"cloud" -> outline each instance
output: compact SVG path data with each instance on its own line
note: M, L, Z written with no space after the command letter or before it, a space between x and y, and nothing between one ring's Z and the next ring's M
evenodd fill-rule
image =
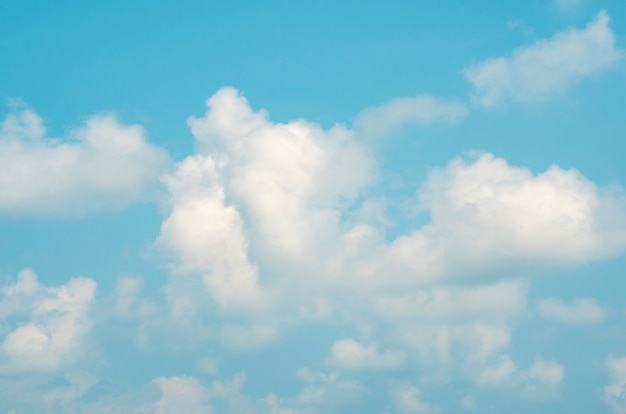
M400 387L393 393L392 398L395 407L400 413L411 414L432 413L438 411L436 407L423 401L420 395L420 390L414 386L408 385Z
M610 355L606 360L606 367L609 373L610 383L604 387L603 397L606 404L610 406L613 411L620 414L626 413L626 357L619 357Z
M451 100L437 99L430 95L417 95L416 97L406 98L397 98L377 107L368 108L360 112L353 123L355 130L361 135L369 137L380 137L388 135L408 124L429 124L439 121L449 123L456 123L464 119L468 113L467 106L458 100Z
M510 356L503 356L497 365L486 368L480 372L475 381L479 386L488 387L495 387L504 385L517 372L517 368Z
M343 339L337 341L332 345L331 350L332 363L339 367L350 369L380 369L384 370L401 368L405 364L406 356L402 351L393 351L389 350L383 351L378 351L376 343L365 346L352 339Z
M55 388L45 394L43 399L49 404L53 404L58 403L67 405L78 399L89 392L98 382L98 378L87 373L81 372L71 372L64 375L65 378L69 385L64 387Z
M560 384L563 380L565 376L564 368L559 364L555 362L541 359L536 359L531 365L528 371L529 378L538 381L538 382L548 386L555 386Z
M347 380L342 379L340 374L335 372L327 373L312 370L307 367L298 369L297 374L298 379L306 385L298 394L296 401L303 406L319 406L336 407L341 404L359 399L364 394L365 390L364 386L355 381Z
M618 188L599 188L575 170L564 170L555 165L542 173L535 175L526 168L509 166L506 161L484 153L469 164L461 159L452 160L444 170L434 170L418 195L423 208L431 214L432 222L410 235L398 239L391 244L390 249L418 271L426 260L432 263L429 273L454 275L466 278L473 274L482 275L516 269L520 273L551 265L582 262L600 259L618 254L626 247L626 205L623 191Z
M214 296L224 311L236 311L241 308L259 308L263 299L259 290L257 269L248 261L248 242L243 232L243 222L236 206L227 204L225 191L219 176L220 163L212 158L198 155L193 157L189 157L179 164L175 174L165 176L164 180L172 195L171 212L162 224L160 234L155 244L157 248L172 255L176 260L176 270L181 273L201 273L205 286Z
M104 115L90 117L82 128L71 131L68 138L56 139L45 137L45 128L42 119L31 110L22 108L10 113L0 125L0 214L52 216L80 215L101 210L120 210L135 202L153 200L157 194L159 174L171 163L167 152L146 142L144 129L136 125L122 125L112 116Z
M172 194L172 212L163 225L157 244L174 253L178 267L195 270L205 269L205 280L218 301L254 303L268 293L259 287L259 266L266 287L297 290L305 285L342 285L361 289L418 285L450 277L497 274L515 268L528 271L561 263L573 263L608 257L621 252L626 244L626 201L620 188L599 188L575 170L564 170L555 165L537 176L524 167L513 167L490 154L482 154L469 163L457 158L444 169L434 170L418 195L419 206L431 215L433 221L387 243L383 232L346 214L345 210L358 206L357 196L372 183L376 167L366 150L353 141L353 131L337 126L327 131L301 120L280 124L271 123L265 111L253 112L243 97L231 88L224 88L208 100L209 109L203 118L190 118L189 122L201 150L208 154L191 156L180 164L176 173L165 180Z
M275 342L279 335L275 327L267 324L259 325L237 325L227 324L221 328L220 334L221 340L226 347L232 350L242 351L251 350L256 348L263 347Z
M583 0L556 0L556 4L558 9L563 12L574 10L580 7L584 2Z
M492 58L467 66L464 70L464 75L473 85L472 98L479 106L492 107L507 101L530 102L545 99L552 95L564 93L568 88L582 79L612 67L624 57L623 51L615 48L615 37L609 26L610 19L606 12L602 11L583 29L572 29L556 34L552 38L537 41L532 45L515 49L511 56Z
M498 321L506 320L521 313L526 305L526 289L523 283L516 281L507 281L494 284L458 287L444 287L422 288L409 293L389 295L380 294L373 297L374 309L376 314L388 320L399 321L405 320L412 321L446 321L451 322L476 318Z
M224 184L233 203L241 205L246 214L252 235L264 240L263 246L259 246L257 252L272 256L279 260L306 260L335 248L332 238L336 238L341 205L354 198L372 180L375 164L367 152L355 142L352 132L338 125L325 132L317 125L301 120L296 120L283 124L269 122L266 111L253 112L244 98L231 88L223 88L207 101L209 109L203 118L189 118L192 132L200 147L218 154L226 152L228 160L224 168Z
M557 389L562 382L565 376L565 370L561 365L554 361L536 358L526 371L518 368L509 355L499 357L499 361L491 366L486 367L479 373L475 379L476 384L482 387L495 388L495 387L510 388L518 388L528 395L539 396L552 392Z
M127 320L147 317L158 311L157 306L154 302L142 297L142 291L144 282L142 278L130 276L121 276L116 283L114 301L112 309L115 317L120 319Z
M92 325L88 313L95 294L96 282L91 279L83 278L71 279L67 284L56 287L47 287L39 284L36 274L31 269L24 269L19 274L16 282L5 287L0 302L0 310L4 319L27 315L26 321L18 324L7 333L1 345L0 358L0 371L10 374L25 372L52 372L60 369L66 364L78 359L83 352L83 342Z
M359 340L339 337L331 348L331 361L340 370L387 370L418 366L423 376L436 383L448 378L494 383L499 374L510 374L506 383L519 391L551 388L537 379L542 375L518 368L508 353L515 321L526 311L527 275L550 268L606 258L620 253L626 246L626 201L620 187L598 187L579 172L553 166L539 175L484 152L451 161L446 167L432 170L412 202L431 217L431 222L416 224L395 238L387 237L384 224L358 214L368 200L368 188L375 182L377 166L355 131L338 124L326 131L304 119L274 124L265 110L253 111L244 97L232 88L223 88L207 101L208 111L202 116L188 119L199 152L186 158L162 178L169 192L168 208L155 247L168 258L171 272L160 311L147 317L140 329L139 343L148 346L154 342L156 332L169 332L159 343L180 342L185 349L203 348L210 341L234 353L272 345L292 326L314 323L338 323L355 328ZM130 295L119 303L121 313L135 313L140 301L129 284Z
M541 315L547 319L551 319L564 324L575 325L595 324L602 323L605 319L605 310L597 304L594 300L589 298L577 299L570 305L568 305L555 298L541 300L538 305L538 310Z
M189 377L179 376L158 378L152 382L160 388L161 398L153 405L154 414L175 414L183 412L193 414L209 414L215 412L237 414L241 413L258 414L312 414L317 412L309 408L294 408L287 405L282 399L271 393L265 397L255 400L242 392L246 377L244 373L236 374L232 379L224 381L217 380L206 386L202 385L196 377Z
M211 397L210 391L201 385L196 377L172 377L168 378L162 377L155 380L161 391L162 395L160 399L155 403L154 410L154 414L176 414L182 412L193 414L208 414L214 412L212 408L209 404Z

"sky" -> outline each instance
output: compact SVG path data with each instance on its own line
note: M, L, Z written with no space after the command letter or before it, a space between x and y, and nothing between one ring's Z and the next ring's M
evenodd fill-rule
M196 414L626 413L626 115L626 4L622 0L468 1L190 1L93 2L0 0L0 413L113 413Z

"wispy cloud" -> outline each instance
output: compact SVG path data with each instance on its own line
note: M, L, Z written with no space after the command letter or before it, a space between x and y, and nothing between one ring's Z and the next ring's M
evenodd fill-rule
M423 94L408 98L396 98L380 106L368 108L360 112L353 123L357 132L368 137L379 137L391 134L410 124L429 124L437 122L456 123L464 119L468 114L468 110L465 104L456 99L449 100L436 98L430 95Z
M567 304L555 298L541 300L538 305L538 310L541 315L547 319L551 319L564 324L575 325L596 324L601 323L606 319L605 310L597 304L595 300L588 298L574 300L572 304Z
M584 29L572 29L559 33L548 39L539 40L531 45L518 48L509 56L492 58L467 66L464 70L465 77L470 81L473 87L471 96L476 105L486 107L492 107L509 101L530 102L545 99L555 94L561 94L577 82L613 66L624 57L624 52L615 47L615 37L609 26L609 15L602 10Z

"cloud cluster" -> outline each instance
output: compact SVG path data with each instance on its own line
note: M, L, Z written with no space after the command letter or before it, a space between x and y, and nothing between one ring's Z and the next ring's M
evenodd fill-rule
M197 151L173 166L166 151L149 144L141 127L123 125L111 116L94 116L65 140L46 138L42 118L26 108L10 113L0 127L0 214L69 215L124 207L138 201L153 199L158 188L164 190L164 218L153 248L166 263L171 276L158 297L144 298L141 278L120 277L108 312L115 321L138 322L138 347L149 350L156 340L179 350L206 350L207 344L236 353L271 345L291 326L329 322L344 327L343 335L328 342L328 359L318 362L341 372L326 373L303 367L297 374L305 387L288 403L272 394L257 400L242 393L245 375L207 384L193 376L160 377L151 382L143 396L115 402L100 400L75 412L234 413L309 413L332 402L348 401L364 393L366 387L341 375L419 369L418 385L403 383L389 393L395 410L404 413L436 412L439 408L423 399L424 387L458 380L481 389L505 388L536 397L551 394L564 382L565 368L552 359L537 358L525 367L514 360L510 349L514 324L527 310L528 278L539 271L613 257L626 249L626 198L620 187L600 187L575 170L554 166L539 174L488 153L477 152L433 170L407 203L430 219L409 224L401 234L391 236L386 222L362 213L372 206L368 191L376 184L378 168L368 139L387 135L409 123L459 122L469 113L462 101L440 99L427 95L397 99L361 112L350 127L338 123L328 130L304 119L274 123L266 110L255 111L238 91L227 86L208 99L205 114L187 119ZM97 283L82 277L55 288L41 285L34 273L26 268L15 283L4 288L0 304L1 330L0 371L7 374L37 372L62 373L69 385L48 391L43 399L69 407L97 383L97 377L63 370L84 353L84 341L92 326L89 315ZM617 64L624 54L617 49L607 14L601 11L583 30L573 29L514 51L511 56L491 59L466 67L465 76L473 85L472 97L479 106L489 107L508 101L529 102L562 92L577 81ZM539 315L569 325L602 323L607 315L593 299L579 299L569 304L552 297L538 302ZM606 361L614 381L604 389L607 404L624 413L624 360L612 357ZM204 358L204 372L217 374L217 360ZM470 394L461 403L470 409L476 405Z
M416 207L426 211L432 220L389 240L383 224L365 220L353 213L369 200L363 197L375 178L376 166L367 149L358 140L358 131L338 125L326 131L301 119L283 124L271 122L266 111L254 111L236 90L226 87L208 100L208 112L202 117L188 120L200 151L182 161L164 180L170 192L170 208L155 246L170 256L173 274L167 289L169 316L188 323L213 309L220 313L220 324L205 320L210 339L233 351L266 346L277 340L286 326L330 319L351 326L358 335L338 340L329 347L331 365L346 370L386 370L417 365L434 378L462 377L481 387L503 386L534 394L557 387L564 377L564 369L554 360L537 360L526 369L519 368L508 353L513 322L526 311L526 282L520 280L538 270L601 259L620 253L626 246L626 206L620 188L600 188L575 170L564 170L555 165L539 175L487 153L477 153L468 158L454 159L446 167L433 170L413 201ZM543 304L544 314L555 316L555 306Z

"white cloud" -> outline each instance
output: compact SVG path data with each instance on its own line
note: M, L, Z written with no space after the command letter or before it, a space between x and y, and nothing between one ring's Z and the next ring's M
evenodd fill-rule
M255 253L284 262L310 260L335 250L341 205L357 195L358 191L371 182L375 165L365 151L354 142L352 132L339 125L325 132L318 126L300 119L283 124L269 122L266 111L253 112L244 98L231 88L224 88L208 100L209 109L203 118L190 118L189 122L193 134L201 147L216 152L225 151L229 157L224 169L224 184L233 203L241 205L246 214L251 234L264 241L255 247Z
M296 399L298 403L304 406L316 406L325 405L331 407L335 407L343 403L353 401L359 398L365 391L364 387L356 381L345 380L336 372L327 373L314 371L306 367L298 369L297 374L298 379L305 384L304 388L300 391Z
M233 352L271 345L289 325L330 321L350 325L359 331L359 341L341 338L332 345L330 362L339 370L389 370L407 366L420 368L421 378L436 384L458 377L484 386L512 388L533 395L555 388L564 372L558 364L541 360L524 371L507 355L513 323L526 311L526 283L522 277L548 267L600 259L620 253L626 246L626 203L621 188L600 188L579 173L554 166L538 175L525 168L512 166L490 154L477 154L472 160L457 159L431 173L413 201L431 216L431 220L388 242L383 223L367 219L358 209L367 201L367 187L374 181L376 166L365 148L359 145L354 132L339 125L327 130L303 120L273 124L265 111L253 111L239 92L227 87L208 100L209 109L203 117L188 119L200 152L187 158L162 179L170 192L169 209L155 246L171 259L171 280L164 290L166 304L159 315L148 317L153 330L167 330L166 342L184 338L184 346L212 341ZM136 284L127 282L118 297L119 314L137 314ZM301 394L302 402L322 399L330 389L320 384L309 384ZM386 349L378 348L382 336Z
M575 325L595 324L602 323L605 319L606 315L604 309L597 304L594 300L589 298L577 299L570 305L566 304L559 300L554 298L541 300L538 305L538 310L541 315L547 319L551 319L564 324Z
M396 240L389 248L418 272L424 259L433 263L425 276L431 278L438 273L466 277L506 272L510 275L511 269L517 269L518 274L538 268L557 264L583 262L612 256L622 251L626 245L626 204L622 189L599 188L575 170L566 170L553 166L543 173L535 175L526 168L509 166L506 161L489 154L484 154L471 163L458 159L451 162L446 169L433 171L419 196L425 210L430 211L432 222L410 235Z
M509 277L545 267L604 258L621 252L626 244L626 204L620 189L599 188L575 170L563 170L556 166L537 176L525 168L511 166L490 154L483 154L471 162L455 159L444 169L433 171L418 196L421 207L431 214L432 222L386 243L383 231L343 213L361 202L354 198L372 182L375 166L367 152L353 141L354 132L337 125L326 132L302 119L278 125L269 121L266 111L252 112L246 100L231 88L224 88L208 100L209 109L204 117L188 119L202 154L188 157L164 180L171 192L171 212L163 224L156 246L172 255L176 272L199 275L222 311L261 315L297 306L300 318L312 313L321 297L325 297L324 318L331 317L334 306L332 292L345 288L378 293L384 302L384 289L419 286L446 278ZM442 301L455 290L435 290L420 311L419 302L392 296L393 304L380 306L388 314L410 313L428 317L429 313L453 312L462 304L470 311L492 304L500 310L522 306L515 292L519 287L501 285L503 296L469 289L448 311Z
M161 377L152 382L161 389L161 397L154 405L154 414L195 413L209 414L215 412L235 414L245 413L254 414L315 414L315 410L311 408L295 408L274 394L270 393L266 397L254 400L243 392L243 388L246 378L245 374L241 373L236 375L231 379L226 381L216 380L207 386L201 384L196 377Z
M211 396L210 390L201 385L196 377L172 377L168 378L162 377L155 380L161 391L162 395L160 399L154 404L154 414L177 414L182 412L192 414L208 414L214 412L209 403Z
M418 289L410 293L390 295L380 294L373 298L375 313L389 320L398 321L405 320L424 321L445 321L452 322L460 320L477 319L497 321L507 320L523 311L526 305L525 288L524 284L518 281L509 281L486 285L455 287L438 287Z
M621 414L626 413L626 357L609 356L606 361L606 366L609 373L610 383L604 387L603 400L608 404L615 413Z
M549 386L557 386L562 382L565 376L564 368L559 364L553 361L540 359L536 359L529 368L528 373L529 378L537 381L542 384Z
M221 339L226 348L238 351L244 351L266 346L276 341L279 334L275 326L267 325L240 325L228 324L223 326L220 332Z
M121 209L136 201L154 200L158 189L158 177L170 162L167 152L146 142L143 128L136 125L121 125L113 116L95 116L88 119L84 127L72 131L66 139L45 138L45 129L42 119L30 109L21 109L9 114L0 126L0 214L23 215L78 215L105 209Z
M479 372L475 379L475 383L481 387L498 388L517 388L527 395L538 396L549 395L559 387L565 376L565 371L563 366L554 361L536 358L527 370L520 370L509 355L502 355L498 361Z
M198 155L184 160L173 175L167 175L164 180L172 195L172 211L161 226L161 232L156 242L157 247L172 254L176 260L176 267L181 273L197 272L203 276L205 285L217 300L223 311L236 311L242 308L259 308L263 299L259 290L257 270L248 260L248 242L243 232L243 223L237 207L227 204L225 191L220 182L220 162L212 158Z
M404 364L406 359L404 352L391 350L381 351L378 350L377 344L370 344L365 346L352 339L343 339L337 341L332 345L331 350L332 363L337 366L349 369L380 369L384 370L401 368Z
M19 273L17 282L4 288L0 306L4 317L28 315L27 321L19 324L8 333L2 342L0 354L1 362L0 370L6 373L56 371L65 364L81 357L84 338L91 328L91 322L87 315L96 290L96 282L91 279L83 278L71 279L67 284L56 287L46 287L38 283L35 273L29 269L24 269Z
M44 395L44 399L48 404L52 403L69 404L86 394L92 387L98 383L98 378L90 374L82 372L71 372L64 375L64 377L69 382L69 386L56 388L48 392Z
M467 410L471 411L475 410L477 406L476 403L475 399L470 395L466 395L461 399L460 403L461 407Z
M436 407L431 404L424 402L421 397L419 388L409 385L401 386L393 393L392 397L395 408L401 413L410 414L432 413L438 411Z
M476 378L475 381L477 385L487 387L495 387L502 386L511 381L511 379L518 369L509 355L501 357L499 362L493 366L483 369Z
M514 50L510 57L491 58L466 67L464 71L465 77L473 84L472 97L476 103L485 107L491 107L509 100L526 102L544 99L554 94L563 93L572 85L582 79L613 66L624 57L623 51L615 48L615 37L609 26L609 16L602 10L584 29L572 29L556 34L552 38L538 41L531 45Z
M143 278L125 275L120 277L116 283L114 301L112 309L113 313L116 318L128 320L148 317L158 312L158 305L152 300L142 297L142 291L144 283Z
M464 104L457 100L448 100L438 99L428 95L417 95L416 97L406 98L397 98L377 107L368 108L360 112L353 123L356 130L359 134L369 137L381 137L392 133L405 125L414 123L419 124L428 124L438 121L453 123L459 122L467 116L468 110Z

